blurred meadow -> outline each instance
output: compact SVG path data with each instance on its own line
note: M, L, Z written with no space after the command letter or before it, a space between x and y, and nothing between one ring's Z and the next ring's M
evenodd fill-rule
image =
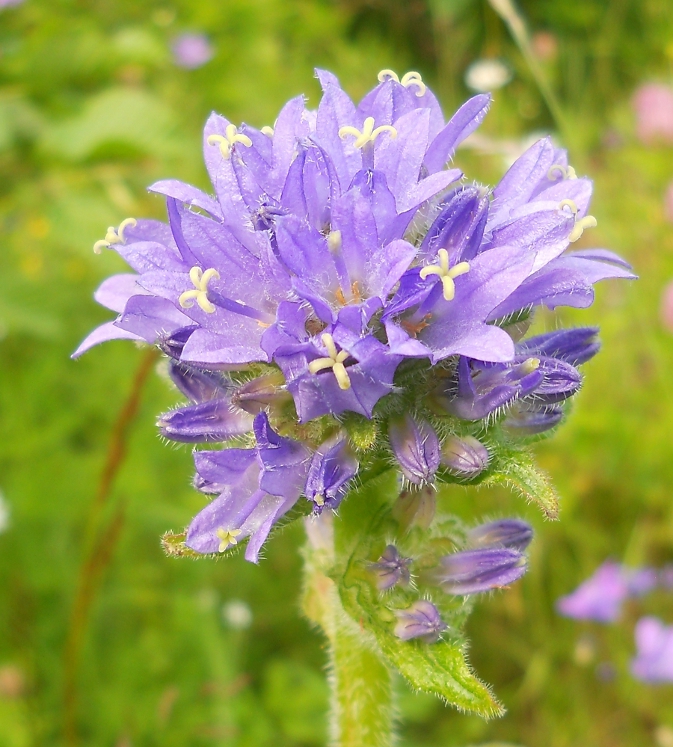
M526 0L519 5L529 27L531 46L524 55L486 0L200 0L6 0L0 3L0 536L0 746L201 747L301 747L326 743L323 640L299 614L301 525L294 525L270 542L259 568L235 558L215 563L165 558L158 540L162 532L182 529L203 502L190 485L191 450L161 443L154 419L179 399L160 374L160 361L128 342L112 342L74 362L68 357L89 330L111 316L92 301L94 287L124 264L114 253L92 254L92 244L128 215L163 217L162 200L144 191L155 180L172 177L207 187L200 154L201 128L211 109L258 126L271 124L284 100L302 92L319 101L313 66L332 69L355 99L373 86L379 69L419 70L450 112L469 95L465 73L477 60L498 59L512 77L499 91L479 136L455 158L470 177L492 184L536 133L550 132L569 150L574 168L596 180L592 211L600 224L580 241L581 245L608 247L633 262L640 281L599 286L593 308L538 317L540 330L563 324L600 324L603 350L585 369L585 385L560 433L535 446L540 462L549 471L563 498L560 522L544 522L536 508L503 491L453 489L442 497L466 517L474 500L492 517L523 513L537 530L529 574L509 591L482 599L468 626L472 665L502 699L509 713L492 723L461 714L400 686L401 745L421 747L503 742L530 747L671 747L673 743L673 686L639 684L629 673L635 619L650 612L673 624L673 591L630 603L620 623L610 626L562 619L553 603L584 580L607 556L637 565L673 562L673 332L661 315L661 294L673 275L673 207L663 201L673 174L673 130L639 138L632 96L642 83L673 85L673 8L668 0ZM185 33L206 35L190 59L175 43Z

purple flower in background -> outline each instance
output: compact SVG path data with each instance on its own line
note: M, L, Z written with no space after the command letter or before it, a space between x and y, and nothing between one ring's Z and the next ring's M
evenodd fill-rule
M213 56L214 50L206 35L195 33L183 33L173 41L172 46L173 61L178 66L187 69L195 69L200 67L207 63Z
M650 144L658 140L665 143L673 143L673 88L664 84L651 83L640 86L633 96L632 104L636 117L636 135L644 144Z
M0 11L4 8L16 6L21 4L25 1L23 0L0 0Z
M417 638L426 643L434 643L439 639L441 632L447 629L447 625L442 620L437 609L429 600L417 600L408 609L395 611L398 621L394 630L395 635L402 640L409 640Z
M402 557L394 545L388 545L381 557L376 563L370 564L369 568L373 573L376 578L376 582L378 590L387 590L398 584L405 586L409 584L411 576L409 570L410 559Z
M516 549L503 547L489 547L487 548L462 551L441 558L439 567L432 572L433 579L448 593L456 595L464 595L483 592L506 587L523 576L528 568L525 555Z
M556 606L559 613L567 617L590 620L607 623L616 621L621 613L623 603L630 596L638 596L654 588L657 582L656 573L649 569L629 569L613 561L605 561L591 577L584 582L573 592L557 600Z
M635 630L635 639L637 651L636 657L631 661L631 671L634 677L642 681L654 684L666 682L673 682L673 626L666 626L660 619L653 617L643 617L637 622Z

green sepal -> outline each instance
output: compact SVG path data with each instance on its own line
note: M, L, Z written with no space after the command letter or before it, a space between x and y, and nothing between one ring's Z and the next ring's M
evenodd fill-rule
M559 509L559 496L554 488L548 475L538 467L530 453L524 449L501 445L497 452L497 461L494 468L483 482L485 486L496 485L505 485L513 489L528 501L536 503L548 519L554 520L558 519Z
M465 656L465 643L458 632L471 605L439 592L433 600L450 627L443 639L431 645L417 641L402 641L394 635L395 610L406 608L422 595L416 590L396 589L384 594L377 590L367 569L368 564L377 558L388 542L394 542L403 555L405 550L441 542L441 536L434 536L448 526L453 526L452 520L438 517L431 534L419 530L398 537L398 524L392 519L391 506L399 491L396 473L391 469L348 496L335 523L335 567L330 575L337 585L343 608L363 637L387 664L400 672L415 689L434 694L459 709L476 713L486 718L501 715L504 711L486 685L471 672Z

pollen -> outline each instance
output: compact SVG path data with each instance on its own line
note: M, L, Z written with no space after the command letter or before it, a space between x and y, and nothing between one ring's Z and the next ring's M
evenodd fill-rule
M449 256L447 250L443 248L438 251L439 264L425 266L421 269L420 274L421 279L426 279L431 275L436 275L440 277L443 285L443 296L445 300L450 301L455 297L455 284L454 279L469 272L470 268L469 263L465 262L461 262L449 269Z
M109 248L114 244L121 244L125 243L124 230L129 226L134 227L137 225L137 221L133 218L127 218L121 222L118 228L112 226L108 228L105 239L96 241L93 247L93 251L98 254L100 254L103 248Z
M339 137L343 140L346 136L351 135L355 137L354 146L359 149L362 148L369 143L373 143L381 133L386 132L390 134L391 139L397 138L397 130L390 125L384 125L374 128L375 121L373 117L367 117L364 122L362 131L352 126L344 126L339 129Z
M595 217L591 215L587 215L577 220L578 207L572 199L564 199L559 204L559 209L563 209L564 207L568 207L575 217L575 223L568 237L569 242L574 243L582 236L584 231L588 228L592 228L597 226L597 221Z
M324 357L313 360L309 363L308 367L310 374L316 374L320 371L327 369L332 369L340 389L347 390L351 388L351 382L344 363L349 356L348 352L344 350L337 352L336 345L331 334L325 332L321 337L323 344L327 350L329 357Z
M235 125L229 123L225 130L226 135L212 134L208 136L207 141L208 145L219 145L220 152L225 159L230 159L232 148L236 143L240 143L246 147L252 147L252 141L248 136L238 133Z
M398 75L393 70L385 69L380 71L377 77L380 82L384 82L387 80L391 79L405 87L408 88L414 85L419 89L415 92L417 97L422 97L425 93L427 89L426 85L423 83L421 74L415 71L409 71L400 79Z
M539 368L541 362L539 358L532 357L525 360L519 367L520 372L524 375L530 374Z
M316 494L313 499L314 503L319 507L323 507L325 503L324 497L320 494Z
M572 166L565 166L561 164L556 164L551 167L547 173L547 178L551 181L556 181L556 176L554 175L558 172L561 176L563 180L574 179L578 179L575 170Z
M217 530L216 535L221 541L219 545L218 552L223 552L230 546L238 545L237 537L241 534L242 530L240 529L226 529L222 528Z
M202 310L207 313L214 313L216 309L215 305L210 302L207 297L208 287L208 283L213 279L220 279L220 275L215 268L207 269L204 273L198 265L191 268L189 276L195 288L183 292L178 299L179 303L182 308L191 308L195 301Z
M271 138L274 136L274 128L269 126L264 126L260 129L261 133Z

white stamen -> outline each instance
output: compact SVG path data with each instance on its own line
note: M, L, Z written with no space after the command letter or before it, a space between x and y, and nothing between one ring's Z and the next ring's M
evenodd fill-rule
M340 389L347 390L351 388L351 382L344 363L349 356L348 352L344 350L337 352L335 343L331 334L326 333L321 336L322 341L328 352L329 357L318 358L309 363L308 367L310 374L316 374L320 371L331 368L334 374Z
M260 129L261 133L267 136L272 138L274 135L274 128L269 126L264 126Z
M121 222L118 228L111 226L108 229L104 240L96 241L93 247L93 251L98 254L100 254L103 248L109 248L114 244L121 244L125 243L124 230L129 226L134 227L137 225L137 221L133 218L127 218Z
M595 217L591 215L586 215L579 219L577 218L578 210L576 203L572 200L568 199L564 199L559 204L559 209L563 209L565 207L569 207L575 218L575 223L568 237L569 242L574 243L579 239L587 228L592 228L597 226L597 221Z
M547 173L547 178L552 181L556 180L555 175L554 177L555 172L559 172L563 180L571 179L570 180L578 178L574 169L572 166L564 166L560 164L556 164L551 167Z
M195 289L188 290L181 294L178 300L181 308L191 308L195 300L199 307L206 313L215 313L216 307L208 299L207 295L208 289L208 283L213 279L220 279L220 275L215 268L207 269L204 273L199 266L193 266L189 274Z
M231 151L235 143L240 143L246 147L252 147L252 140L246 135L238 133L235 125L229 124L225 129L225 135L213 134L208 136L207 141L208 145L219 145L220 152L225 159L229 159L231 155Z
M440 277L443 285L443 296L445 300L450 301L454 299L455 295L455 284L454 279L469 272L470 266L468 262L461 262L449 269L449 255L446 249L442 248L438 252L439 263L435 265L429 265L422 268L420 272L420 277L425 280L431 275L436 275Z
M242 533L242 529L233 529L233 530L221 528L217 530L216 535L221 541L218 548L218 552L223 552L231 545L238 545L237 537Z
M380 82L384 82L389 79L391 79L407 88L415 84L419 89L416 93L416 97L422 97L425 93L427 89L426 85L423 83L421 74L415 71L408 72L400 79L398 75L392 70L388 69L384 69L379 72L377 77Z
M349 135L353 135L356 139L353 143L356 149L362 148L367 144L374 141L382 132L389 132L391 139L397 138L397 130L390 125L384 125L374 128L374 117L367 117L364 122L362 132L352 126L344 126L339 129L339 137L342 139Z
M342 236L340 230L330 231L327 237L327 243L329 251L334 254L340 251L342 244Z

